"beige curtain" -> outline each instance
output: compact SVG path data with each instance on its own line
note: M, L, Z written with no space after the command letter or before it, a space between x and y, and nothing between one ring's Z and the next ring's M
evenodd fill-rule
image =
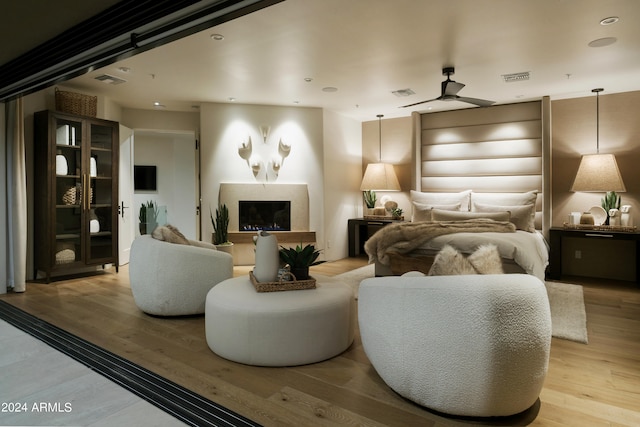
M23 99L19 98L6 104L7 156L7 212L8 226L7 233L8 241L7 286L17 292L24 292L26 288L27 242L27 205L25 145Z

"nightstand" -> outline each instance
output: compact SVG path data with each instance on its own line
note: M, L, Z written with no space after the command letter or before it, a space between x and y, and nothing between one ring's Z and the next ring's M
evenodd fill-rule
M388 224L400 222L402 220L386 219L353 218L348 220L348 231L349 253L349 257L354 257L365 254L364 247L364 243L377 231Z
M550 229L550 252L549 279L559 279L563 276L576 276L593 277L638 282L640 278L640 264L637 259L640 252L640 233L608 230L596 230L574 229L554 227Z

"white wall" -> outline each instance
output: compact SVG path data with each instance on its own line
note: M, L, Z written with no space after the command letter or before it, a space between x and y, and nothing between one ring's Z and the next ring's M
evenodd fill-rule
M325 184L324 199L325 232L324 255L327 260L334 260L345 258L348 254L348 246L347 225L348 219L361 217L363 208L361 194L359 189L362 178L362 130L361 123L329 111L324 111L323 118L324 140L324 180Z
M264 174L259 175L257 180L248 164L238 153L238 148L251 137L254 159L263 161L265 165L278 153L277 147L280 140L291 146L290 154L283 162L277 179L270 177L269 183L300 183L308 185L310 209L310 231L316 231L318 246L324 247L324 193L323 114L321 109L313 108L263 106L233 104L202 104L201 110L202 211L201 221L203 236L211 232L212 228L208 214L210 205L213 209L217 206L220 182L243 183L264 182ZM259 129L262 125L270 126L270 134L265 144Z
M144 131L146 132L135 132L134 143L134 165L157 165L157 191L134 191L134 215L138 215L140 205L152 199L158 206L167 206L167 221L178 228L187 238L196 239L196 172L195 135L187 133L182 134Z

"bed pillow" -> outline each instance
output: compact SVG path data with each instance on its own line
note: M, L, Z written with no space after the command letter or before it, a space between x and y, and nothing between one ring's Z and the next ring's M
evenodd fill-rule
M538 191L536 190L520 193L479 193L473 192L470 194L471 200L471 209L474 203L478 203L502 206L516 206L536 204Z
M495 220L496 221L509 221L510 217L510 213L505 210L501 212L464 212L448 211L436 209L432 209L432 221L459 221L482 218Z
M416 202L427 205L450 205L460 203L460 211L469 211L470 207L470 200L471 190L467 190L460 192L453 193L449 192L422 192L411 190L411 198L412 202Z
M433 205L425 204L418 202L414 201L412 202L413 208L412 222L423 221L432 221L432 210L435 209L450 211L460 211L460 203L453 204L447 205Z
M501 212L506 211L510 212L510 221L515 225L517 229L529 232L535 232L535 205L531 204L522 206L501 206L478 203L473 203L473 212L484 213Z

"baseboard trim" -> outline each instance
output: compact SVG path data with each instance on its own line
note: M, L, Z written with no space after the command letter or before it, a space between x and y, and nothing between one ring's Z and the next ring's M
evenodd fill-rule
M163 377L83 339L67 332L0 299L0 318L12 325L90 368L96 372L185 423L192 426L261 426L256 423Z

